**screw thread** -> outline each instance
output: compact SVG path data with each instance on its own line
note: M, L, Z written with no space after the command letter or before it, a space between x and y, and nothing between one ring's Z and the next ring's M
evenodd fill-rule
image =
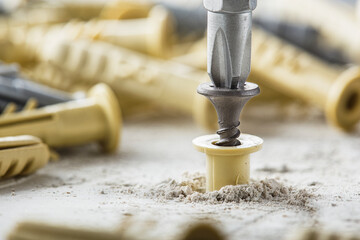
M217 133L220 137L220 139L217 143L216 141L216 145L221 146L236 146L241 145L240 141L238 139L241 133L239 129L237 128L240 126L240 122L237 122L237 124L233 126L229 127L225 127L218 130Z

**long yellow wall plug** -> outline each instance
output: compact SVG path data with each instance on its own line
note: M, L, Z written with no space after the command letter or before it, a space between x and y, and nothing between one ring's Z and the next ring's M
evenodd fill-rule
M324 62L272 35L254 28L252 68L251 78L263 83L267 87L277 90L289 96L295 97L313 105L323 110L328 121L333 125L343 130L351 130L360 120L360 67L340 68L328 64Z
M83 24L85 29L85 35L88 31L93 37L93 39L99 40L107 42L154 56L162 58L168 58L171 54L171 49L173 37L173 28L174 24L169 12L164 8L160 6L156 6L151 9L147 18L132 19L126 20L96 20Z
M86 22L74 21L53 25L42 25L30 27L22 26L15 26L0 34L2 38L0 45L1 52L0 57L3 61L10 62L17 62L23 66L30 65L39 60L38 53L43 52L47 50L51 51L54 45L64 41L70 41L81 38L103 41L161 58L168 58L171 54L171 49L173 41L173 22L170 13L164 8L160 6L154 6L146 18L122 20L101 20L97 19Z
M224 238L220 232L210 224L202 223L194 223L190 225L190 227L179 224L175 226L172 232L172 237L160 233L154 222L150 223L147 222L143 224L138 222L129 226L125 224L119 228L128 227L122 231L111 231L75 228L64 226L49 225L45 223L29 222L20 222L10 233L7 238L9 240L20 240L24 239L31 240L47 239L56 240L122 240L166 240L170 239L177 240L200 240L204 239L209 240L223 240Z
M32 135L38 137L51 147L64 147L84 144L96 141L100 143L104 151L111 153L117 149L121 127L121 121L120 108L113 92L106 84L98 84L89 90L87 98L49 106L17 113L10 114L0 117L0 136Z
M38 138L31 136L24 136L6 137L0 138L0 178L5 178L12 177L18 175L27 175L32 173L46 165L49 161L50 155L48 147Z
M126 19L143 18L147 16L154 5L155 4L145 0L119 0L115 1L112 1L106 4L102 10L99 17L103 19Z
M126 94L141 99L153 102L163 106L171 107L184 113L191 114L198 123L205 128L212 129L216 128L217 124L217 120L216 113L211 103L204 97L196 93L197 86L208 79L207 73L184 65L168 61L161 60L148 56L123 48L117 47L108 43L85 40L78 40L70 42L64 42L54 46L40 54L42 60L50 62L72 75L72 79L82 82L87 82L92 84L103 82L112 87L118 96Z

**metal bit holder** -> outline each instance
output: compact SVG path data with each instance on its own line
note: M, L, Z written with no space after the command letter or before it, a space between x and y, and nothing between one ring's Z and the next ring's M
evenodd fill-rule
M88 93L88 98L68 102L22 112L9 114L0 118L0 137L6 136L29 135L35 136L43 140L43 142L52 147L59 148L85 144L95 141L99 142L105 152L113 153L118 147L119 135L121 127L121 119L119 107L116 98L110 88L103 84L100 84L93 87Z

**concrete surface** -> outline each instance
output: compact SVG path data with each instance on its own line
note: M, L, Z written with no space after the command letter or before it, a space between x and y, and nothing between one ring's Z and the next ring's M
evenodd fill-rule
M59 152L62 157L60 161L50 163L47 167L28 177L0 182L0 239L4 239L6 235L19 220L37 220L74 226L116 229L121 220L131 215L141 218L151 218L165 224L173 224L201 220L212 222L225 233L228 239L267 240L283 239L299 227L313 226L340 231L360 233L360 130L351 135L343 134L327 126L323 118L317 114L313 117L299 115L284 118L265 114L258 110L242 121L241 129L245 132L260 136L265 140L263 150L253 155L251 163L252 178L258 179L273 178L297 188L305 188L318 196L311 201L312 211L277 203L251 203L211 205L200 203L187 203L172 201L160 201L120 194L121 186L136 184L154 185L168 178L178 178L185 172L205 172L204 155L195 151L191 143L192 139L205 133L197 128L189 118L176 116L156 117L128 120L125 125L119 154L112 156L104 156L99 153L96 145L87 146ZM164 227L162 234L171 236Z

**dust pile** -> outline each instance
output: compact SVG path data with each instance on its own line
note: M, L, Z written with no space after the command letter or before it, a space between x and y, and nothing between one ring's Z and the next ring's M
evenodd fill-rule
M139 196L143 196L155 199L166 200L175 200L187 202L197 203L201 202L209 204L233 203L248 202L282 202L290 205L299 206L306 206L313 195L304 189L297 189L279 182L274 179L267 179L259 181L251 181L249 185L226 186L218 191L216 191L205 193L205 176L199 173L193 174L185 173L181 181L177 181L173 179L169 179L147 190L141 186L130 187L122 191L122 193L135 194Z

